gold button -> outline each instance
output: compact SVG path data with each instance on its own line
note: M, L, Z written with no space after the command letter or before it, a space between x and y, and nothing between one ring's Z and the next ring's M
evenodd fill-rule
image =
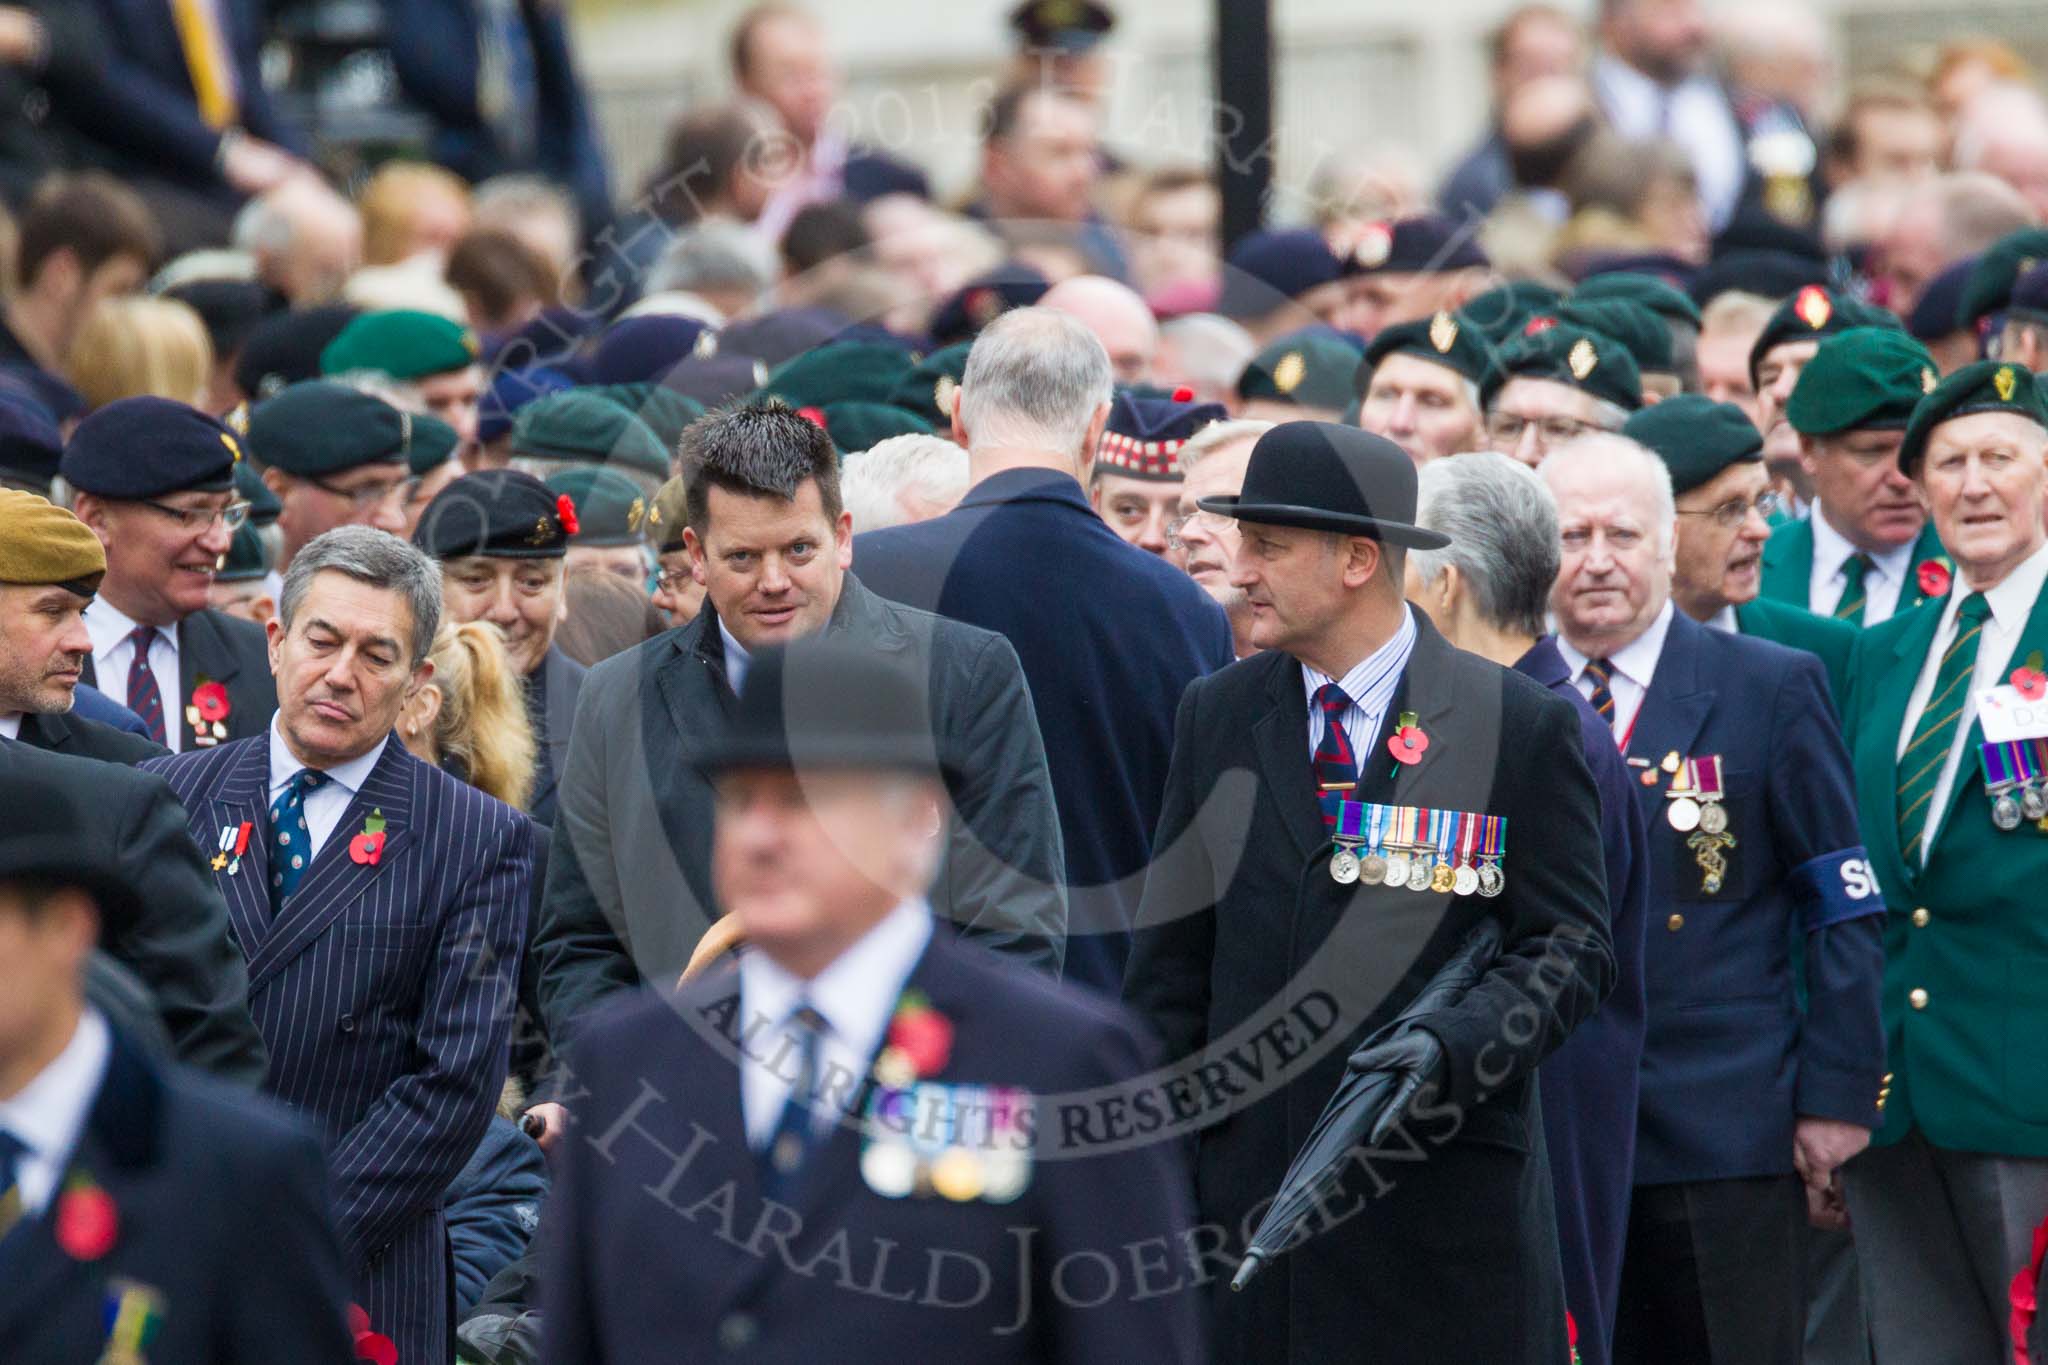
M1924 1010L1929 1002L1928 992L1923 988L1915 988L1909 994L1909 1003L1914 1010Z
M1684 927L1684 916L1679 913L1674 913L1669 916L1667 923L1668 931L1676 933Z
M1885 1073L1882 1079L1882 1084L1888 1086L1894 1080L1894 1073Z
M1930 923L1931 915L1927 908L1920 907L1913 910L1911 917L1912 924L1916 927L1925 927Z

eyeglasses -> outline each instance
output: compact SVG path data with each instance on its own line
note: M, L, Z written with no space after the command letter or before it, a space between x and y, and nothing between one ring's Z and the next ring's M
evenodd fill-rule
M1766 522L1779 511L1783 503L1781 496L1774 491L1764 491L1753 500L1733 499L1711 509L1701 510L1680 510L1678 515L1710 517L1719 528L1731 531L1741 526L1753 511Z
M419 476L409 476L391 480L362 485L352 489L338 487L320 478L309 479L315 486L332 495L349 500L356 511L363 511L395 498L402 503L409 503L423 481Z
M247 501L233 501L221 507L181 508L150 500L142 500L142 504L172 520L182 531L198 532L210 529L216 522L231 533L240 529L248 520L253 506Z
M1188 548L1181 532L1191 523L1199 523L1213 533L1227 528L1233 519L1206 511L1198 511L1191 514L1175 517L1166 523L1166 535L1169 546L1178 549Z
M653 577L657 590L672 593L677 591L685 584L692 581L692 570L687 568L660 571Z
M1488 415L1486 429L1490 440L1509 447L1518 444L1525 430L1532 425L1537 429L1539 439L1545 447L1565 443L1589 431L1606 430L1599 424L1561 416L1527 418L1517 414L1498 411Z

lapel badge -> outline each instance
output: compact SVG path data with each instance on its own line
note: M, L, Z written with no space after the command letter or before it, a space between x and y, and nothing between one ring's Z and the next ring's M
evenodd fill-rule
M1411 766L1419 762L1430 745L1430 739L1419 727L1417 715L1413 712L1401 712L1398 717L1395 731L1388 740L1388 748L1398 763Z
M386 822L379 807L366 818L362 831L351 839L348 850L351 860L358 865L375 866L379 864L385 843Z
M53 1230L59 1247L74 1260L83 1262L99 1260L114 1247L119 1231L118 1213L112 1197L84 1169L75 1169L67 1178L54 1208Z
M212 747L227 739L226 719L231 715L232 705L228 692L222 683L202 676L194 690L186 710L186 719L192 734L195 747Z
M1428 334L1431 345L1438 353L1447 353L1456 342L1458 334L1458 327L1455 320L1449 312L1440 310L1433 317L1429 326Z
M1576 379L1583 381L1593 372L1597 365L1597 353L1592 342L1587 337L1581 337L1573 345L1568 354L1567 363L1571 372Z
M217 872L224 870L229 876L237 875L253 829L253 823L245 821L237 825L224 825L221 829L218 841L218 851L211 861L212 868Z
M1930 557L1916 566L1916 584L1924 598L1942 597L1949 591L1952 581L1951 571L1940 557Z
M162 1293L154 1287L123 1277L110 1277L103 1300L102 1321L108 1335L100 1361L105 1365L146 1365L145 1351L160 1333L164 1319L164 1303Z

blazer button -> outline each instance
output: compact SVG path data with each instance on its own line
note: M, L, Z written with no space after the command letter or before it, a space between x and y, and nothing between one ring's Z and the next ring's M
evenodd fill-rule
M759 1333L758 1322L751 1316L744 1313L733 1313L724 1318L718 1325L717 1333L720 1344L727 1351L737 1352L745 1349L757 1340Z
M345 1015L340 1018L337 1027L341 1033L348 1034L355 1032L356 1023L352 1015Z
M1916 927L1926 927L1931 921L1930 911L1924 907L1918 907L1913 910L1911 916L1911 923Z
M1667 920L1667 929L1671 932L1675 933L1681 930L1685 924L1684 916L1680 913L1672 913Z
M1911 1007L1918 1012L1927 1008L1929 1001L1929 993L1923 988L1915 988L1909 992L1908 1000Z

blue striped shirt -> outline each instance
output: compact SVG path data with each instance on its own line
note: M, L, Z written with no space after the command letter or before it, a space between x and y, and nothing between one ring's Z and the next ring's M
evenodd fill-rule
M1349 670L1338 682L1353 703L1344 713L1342 722L1355 754L1363 757L1374 743L1413 649L1417 633L1411 609L1404 603L1400 627L1388 642ZM1333 679L1305 663L1301 665L1308 706L1308 738L1311 755L1322 742L1326 720L1315 694Z

